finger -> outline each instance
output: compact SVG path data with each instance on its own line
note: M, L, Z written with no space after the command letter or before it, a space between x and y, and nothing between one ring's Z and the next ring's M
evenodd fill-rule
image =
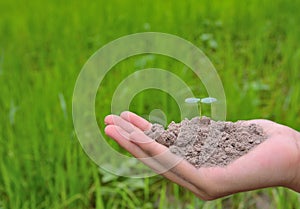
M137 127L136 127L132 124L125 120L119 116L115 115L109 115L105 117L104 122L109 125L115 125L120 127L127 132L130 133L137 129Z
M147 161L147 158L149 158L148 161L149 163L152 158L138 146L129 139L129 133L124 130L120 127L115 125L108 125L107 127L106 125L105 131L106 135L113 139L122 147L128 151L134 156L139 159L146 161Z
M152 125L152 124L143 118L131 112L127 111L123 112L122 112L120 116L125 120L131 123L137 127L141 130L143 131L148 130L150 130Z
M148 155L139 147L135 144L129 141L128 138L128 134L124 129L123 131L120 127L113 125L108 125L105 129L105 133L110 137L114 139L119 145L129 151L132 155L136 157L156 172L161 171L163 166L153 158ZM167 171L165 172L160 174L172 181L188 189L198 196L204 198L204 194L198 191L198 189L193 185L187 181L183 179L171 171Z
M146 159L141 159L144 161L152 161L154 156L163 163L163 166L158 167L159 169L155 172L159 173L163 173L175 166L178 162L182 161L182 158L179 158L169 151L169 149L164 146L160 144L155 142L154 140L147 136L140 130L132 127L133 125L124 120L118 116L112 115L105 117L105 122L108 124L113 124L117 127L115 127L107 134L109 135L117 140L122 140L118 143L122 143L125 140L135 140L135 143L137 143L137 139L139 144L143 144L143 143L147 144L146 147L147 149L155 152L150 153L150 154L152 158ZM138 133L139 136L131 139L129 133L133 131L131 130L135 130L132 132ZM109 125L106 129L111 130L110 126ZM134 155L137 157L141 158L144 156L140 156ZM126 147L127 151L131 147ZM149 165L152 162L148 162Z
M142 131L137 129L129 134L129 140L130 140L135 143L139 146L145 151L152 156L154 156L164 152L169 149L167 147L157 142L153 139L149 137Z
M120 130L118 126L117 133L110 134L107 134L113 138L116 138L116 140L119 144L144 163L153 169L157 173L161 174L169 178L173 181L188 188L192 191L198 196L202 198L208 199L207 193L202 191L207 187L209 180L207 178L206 181L202 181L205 176L191 164L179 157L170 152L168 148L156 142L152 139L144 134L141 130L137 129L133 132L127 135ZM130 146L123 141L125 141L131 142ZM134 148L130 147L135 144ZM118 133L122 133L118 135ZM126 132L125 130L122 131Z
M161 173L166 172L164 171L169 170L174 167L178 164L184 159L170 152L170 150L166 147L156 142L156 141L149 137L145 135L142 131L138 130L135 131L129 134L129 140L130 140L138 146L146 153L153 158L154 158L162 164L164 165L166 170L161 171Z
M169 170L181 161L183 160L182 158L175 156L165 147L161 145L160 148L162 148L156 151L157 156L151 156L143 150L138 146L130 141L129 133L121 127L119 126L114 125L110 125L105 128L105 130L106 134L117 141L120 145L130 152L136 157L147 164L148 165L153 165L150 167L155 168L155 172L160 174L165 172ZM150 145L153 140L143 134L143 137L148 138L147 140L151 140ZM160 164L156 165L157 163L157 159L164 164L160 165ZM139 147L140 151L135 148L135 150L132 150L132 147ZM142 133L144 133L139 130L136 130ZM147 143L148 145L148 142L144 142ZM172 159L170 160L167 159Z
M163 167L159 165L156 165L155 158L152 157L145 152L138 146L129 140L129 136L128 132L127 132L120 127L115 125L108 125L105 129L105 133L110 137L112 138L120 145L140 160L144 162L148 165L152 165L153 169L155 169L157 173L162 173L168 171L164 169L163 168Z
M129 141L129 133L124 130L118 126L114 125L107 125L104 130L106 135L113 139L124 148L127 150L130 149L130 144L134 144ZM122 142L126 142L127 143L122 143Z
M151 156L162 165L164 170L161 170L161 172L167 171L167 170L172 172L189 182L201 191L205 191L209 186L213 184L213 182L206 170L196 168L191 164L185 160L170 152L168 148L158 143L147 136L143 132L139 131L135 131L129 134L129 139L139 146L143 151L147 153Z

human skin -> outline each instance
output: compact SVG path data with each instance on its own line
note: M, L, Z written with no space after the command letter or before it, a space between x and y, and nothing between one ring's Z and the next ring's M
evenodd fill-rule
M191 191L198 197L204 200L211 200L239 192L252 190L269 187L282 186L300 192L300 133L286 126L267 120L262 119L243 121L245 125L254 123L260 125L268 136L267 140L262 143L245 155L234 161L226 167L206 167L196 168L188 162L170 152L168 148L158 143L144 134L143 131L151 129L152 124L134 113L126 111L119 116L115 115L110 115L105 118L105 133L134 156L150 167L156 172Z

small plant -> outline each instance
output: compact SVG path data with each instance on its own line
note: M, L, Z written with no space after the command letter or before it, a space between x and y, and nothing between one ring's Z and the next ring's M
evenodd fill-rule
M203 99L197 98L186 98L185 101L186 103L193 104L198 103L199 109L200 117L202 117L201 110L201 103L208 104L210 104L217 101L217 99L212 97L207 97L205 98L201 98Z

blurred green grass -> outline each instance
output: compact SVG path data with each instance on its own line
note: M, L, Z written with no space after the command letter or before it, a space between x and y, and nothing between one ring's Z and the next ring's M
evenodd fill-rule
M234 0L224 1L156 1L72 1L9 1L1 0L0 5L0 122L0 155L2 160L0 166L0 208L29 208L33 209L52 208L227 208L259 208L259 200L262 199L273 208L296 208L300 206L299 194L281 188L264 190L234 195L223 199L210 202L204 202L196 198L190 193L159 177L134 181L122 178L105 181L105 174L99 170L84 153L77 140L73 128L71 112L72 93L77 76L86 60L99 48L108 42L127 34L146 31L156 31L175 34L192 42L204 51L214 64L223 82L227 98L227 119L232 120L256 118L267 118L299 129L300 102L300 49L299 42L300 2L287 0L243 1ZM142 57L137 56L118 64L107 76L96 100L97 117L100 129L104 129L103 117L110 112L110 100L116 87L122 79L139 68L133 64ZM134 98L130 109L140 114L148 114L151 109L160 108L167 113L168 121L179 120L178 110L173 100L165 93L149 90L139 94ZM204 95L200 81L195 79L192 73L181 64L158 55L154 60L139 67L160 67L174 72L190 85L197 95Z

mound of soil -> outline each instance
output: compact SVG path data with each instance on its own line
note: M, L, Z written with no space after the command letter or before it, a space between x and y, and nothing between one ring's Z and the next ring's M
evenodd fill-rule
M225 166L241 156L246 154L252 149L264 141L267 137L262 128L256 124L244 125L240 122L214 121L207 117L196 117L190 120L185 119L179 123L171 122L166 131L163 126L159 124L153 124L152 129L144 133L159 143L169 147L170 151L175 154L181 156L196 167L204 167Z

